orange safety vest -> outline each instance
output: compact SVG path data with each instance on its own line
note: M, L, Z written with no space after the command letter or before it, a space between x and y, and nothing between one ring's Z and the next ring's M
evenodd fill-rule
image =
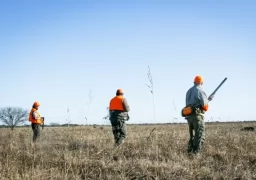
M117 110L124 111L123 102L123 96L117 96L113 98L112 98L110 102L109 110Z
M40 115L38 111L34 108L32 108L29 115L29 120L31 123L42 124L41 116ZM39 119L35 119L33 116L33 112L35 112L37 117L39 117Z

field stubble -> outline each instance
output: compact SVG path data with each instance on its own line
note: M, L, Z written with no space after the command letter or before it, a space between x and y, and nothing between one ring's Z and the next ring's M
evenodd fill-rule
M256 123L215 123L206 125L206 140L202 154L195 157L186 155L188 136L188 128L186 124L174 125L148 125L143 126L127 125L128 136L125 142L121 147L114 151L113 144L113 136L111 131L111 127L97 128L90 126L46 128L41 131L41 142L35 145L31 144L32 136L32 132L31 128L17 128L12 132L8 129L1 129L0 136L0 180L31 179L41 180L100 179L107 179L111 180L118 179L210 179L256 179L256 133L240 131L243 126L255 126ZM156 137L157 132L157 141L155 141Z

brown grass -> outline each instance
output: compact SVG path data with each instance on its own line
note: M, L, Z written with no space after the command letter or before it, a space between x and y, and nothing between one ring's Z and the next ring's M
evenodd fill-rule
M110 127L98 128L88 127L45 128L42 132L40 143L33 145L31 142L32 136L32 132L31 128L16 128L13 133L8 129L0 129L0 180L26 179L41 180L99 179L107 179L111 180L118 179L205 179L256 179L256 133L240 131L243 126L255 126L256 123L229 123L231 124L208 124L206 128L206 141L203 152L200 156L195 157L191 157L186 154L188 135L188 130L187 125L138 126L132 125L128 126L128 137L123 145L115 151L113 149L113 137ZM155 142L155 133L158 133L158 141ZM157 131L153 131L150 137L149 136L153 128L157 128ZM158 154L156 151L156 142L158 145Z

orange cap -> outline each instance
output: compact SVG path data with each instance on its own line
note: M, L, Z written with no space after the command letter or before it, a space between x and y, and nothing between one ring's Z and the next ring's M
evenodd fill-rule
M123 90L122 89L118 89L116 93L120 94L124 94Z
M34 102L33 106L37 107L40 106L39 102Z
M200 76L196 76L194 79L194 83L198 83L199 84L203 83L203 78Z

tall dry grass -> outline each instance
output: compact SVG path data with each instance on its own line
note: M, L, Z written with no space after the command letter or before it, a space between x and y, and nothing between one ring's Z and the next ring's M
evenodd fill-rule
M32 132L31 128L18 128L11 132L10 129L0 129L0 180L26 179L41 180L99 179L107 179L111 180L120 179L212 179L256 179L256 133L240 131L243 126L256 126L256 123L231 123L206 125L206 142L202 154L195 157L186 155L188 135L188 129L187 125L169 125L147 126L137 126L131 125L127 127L128 133L128 137L123 145L115 151L113 149L113 137L110 127L99 128L89 127L46 128L42 131L40 143L33 145L32 141ZM153 133L158 133L158 141L155 142ZM158 143L158 157L154 145ZM157 128L157 131L152 131L153 128ZM151 136L148 135L152 132Z

